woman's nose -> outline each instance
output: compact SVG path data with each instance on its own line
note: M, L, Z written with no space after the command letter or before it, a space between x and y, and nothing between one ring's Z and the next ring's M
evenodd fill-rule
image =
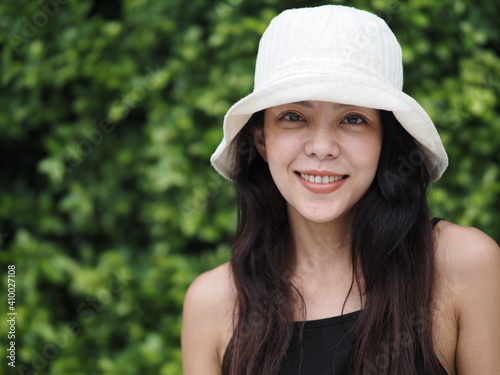
M317 126L311 126L305 146L305 151L307 155L316 157L320 160L329 159L327 158L333 159L338 157L340 153L340 147L338 135L332 127L331 125L321 125Z

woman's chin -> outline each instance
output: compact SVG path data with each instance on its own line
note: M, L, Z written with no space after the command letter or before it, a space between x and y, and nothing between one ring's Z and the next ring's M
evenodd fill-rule
M312 210L311 207L304 208L300 208L296 210L297 214L307 221L313 223L323 224L337 221L344 218L346 216L346 212L344 210L340 210L323 206L324 207L318 207Z

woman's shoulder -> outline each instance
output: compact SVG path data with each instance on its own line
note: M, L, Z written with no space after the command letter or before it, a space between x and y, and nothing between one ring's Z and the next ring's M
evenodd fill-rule
M437 257L443 261L450 269L447 271L460 273L460 274L477 271L484 267L488 268L493 267L500 267L500 248L492 238L477 228L458 225L447 221L440 221L436 226L435 234Z
M476 228L463 226L441 220L436 226L435 234L436 252L436 263L437 273L444 275L448 283L453 279L453 285L461 285L461 291L455 291L454 295L467 295L466 291L470 291L480 286L486 287L484 283L495 283L500 285L500 248L493 239L483 232Z
M220 373L221 353L227 344L227 337L230 333L236 294L233 284L229 263L226 263L209 271L203 273L194 280L188 289L184 301L182 331L182 343L184 370L185 374L205 373L210 374Z
M494 240L478 229L442 221L437 224L435 232L436 250L436 290L434 307L438 324L437 329L442 328L442 349L449 348L450 358L455 358L457 373L477 373L492 374L500 368L500 357L494 353L500 345L500 249Z
M214 307L222 303L233 302L236 295L235 293L230 265L229 263L225 263L217 267L201 274L192 282L186 294L186 300L195 304L207 308Z
M203 315L205 319L212 317L216 319L222 316L227 317L233 310L236 297L236 292L234 286L231 269L229 263L225 263L215 268L201 274L195 279L187 290L184 302L184 310L193 310L193 314L197 312Z
M443 291L442 295L447 303L453 302L455 313L457 320L472 309L474 302L481 298L500 304L500 249L494 240L477 228L462 226L450 222L442 221L436 225L435 234L437 288Z

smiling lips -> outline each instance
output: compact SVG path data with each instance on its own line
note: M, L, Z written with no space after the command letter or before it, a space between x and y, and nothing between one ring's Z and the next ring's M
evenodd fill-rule
M336 190L341 187L348 177L347 175L330 175L322 173L323 174L297 172L296 174L303 185L309 190L314 193L320 193L325 194L330 193Z
M326 175L324 176L304 174L299 172L300 175L303 179L312 183L321 183L325 184L339 181L348 176L340 176L334 175L336 176L330 175L331 176Z

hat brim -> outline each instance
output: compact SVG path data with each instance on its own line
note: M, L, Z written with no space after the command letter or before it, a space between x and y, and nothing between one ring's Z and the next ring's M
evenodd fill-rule
M337 73L333 75L318 74L296 75L270 85L264 89L252 93L237 102L230 108L225 117L223 126L224 136L222 141L210 159L215 169L225 177L231 180L231 175L235 168L236 150L231 145L232 141L254 113L275 106L299 101L314 100L354 105L362 107L391 111L404 128L412 135L419 144L425 156L425 161L432 181L438 180L448 165L448 159L438 133L432 121L423 108L410 96L388 84L382 83L378 80L368 80L349 73Z

